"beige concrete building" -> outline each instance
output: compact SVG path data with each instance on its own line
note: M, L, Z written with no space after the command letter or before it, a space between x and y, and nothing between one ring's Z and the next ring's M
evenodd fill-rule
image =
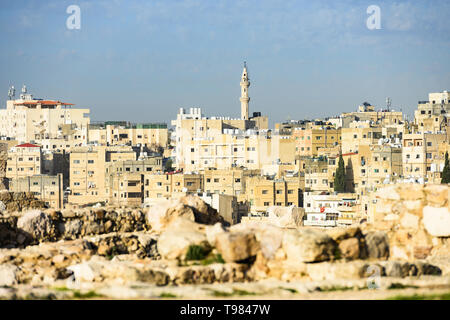
M429 182L435 183L439 183L444 161L444 155L443 150L447 148L442 147L442 145L449 145L445 131L440 133L419 133L405 134L403 138L403 175L405 178L416 179L422 179Z
M260 170L250 170L239 168L226 169L222 169L209 168L202 172L204 176L204 181L203 188L206 193L210 193L231 195L238 196L245 193L246 180L251 177L260 175Z
M49 207L57 209L61 209L64 207L63 184L63 179L62 174L54 175L39 175L25 176L11 179L9 186L9 192L32 192L37 199L42 201Z
M145 199L170 198L175 194L188 193L195 193L203 191L203 174L189 174L178 172L177 173L155 174L148 174L144 175L144 195Z
M6 109L0 110L0 135L10 137L15 139L22 143L28 142L39 143L44 139L65 139L65 125L71 128L86 129L90 121L89 115L90 109L80 109L72 108L73 104L54 100L50 100L34 99L32 95L27 93L25 86L19 99L7 101Z
M42 173L42 155L41 146L28 143L24 143L11 148L8 152L7 164L6 173L6 178L11 179L30 176L37 175Z
M143 202L145 194L144 191L144 183L146 175L161 173L163 171L162 162L162 157L158 156L137 160L126 160L110 162L106 163L105 176L106 193L109 203L119 205L139 205Z
M290 206L303 207L303 195L298 178L270 179L260 176L258 177L251 177L246 180L246 187L245 200L249 202L251 212L265 212L269 206Z
M106 122L105 124L99 125L90 125L88 133L88 142L92 144L105 145L141 145L149 148L158 146L163 148L167 147L169 143L169 139L167 125L163 123L155 123L133 124L125 122Z
M304 129L296 128L292 131L292 135L296 142L296 154L300 156L313 157L318 155L320 148L326 148L331 147L340 146L341 142L341 129L336 129L332 127L328 126L318 126L314 128Z
M88 147L81 147L73 149L70 154L70 187L71 193L69 196L69 203L80 205L105 201L108 199L106 191L105 179L106 163L123 160L136 160L136 154L130 146L90 146Z
M448 129L450 118L450 94L447 90L439 93L429 93L429 101L419 101L417 109L414 114L414 123L418 126L418 131L423 132L431 132L435 133L444 131L448 131Z

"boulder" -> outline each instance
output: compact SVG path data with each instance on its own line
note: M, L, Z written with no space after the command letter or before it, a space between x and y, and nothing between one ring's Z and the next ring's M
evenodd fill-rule
M356 279L363 278L367 276L366 272L369 265L363 261L353 261L351 262L323 262L319 263L307 264L307 272L310 278L314 281L334 280L341 279Z
M441 208L429 206L425 206L423 209L423 223L425 228L427 232L433 236L438 237L450 237L450 212L446 206Z
M342 257L346 259L358 259L360 255L360 247L359 240L356 238L350 238L348 239L342 240L339 244L339 249Z
M30 235L34 239L38 241L49 239L55 235L55 227L49 215L39 210L31 210L27 212L17 220L17 227Z
M193 245L199 246L207 250L211 249L201 225L186 219L180 218L175 220L167 226L166 230L162 232L158 240L157 245L158 251L163 258L184 260L189 247Z
M164 230L170 222L177 218L182 217L189 220L194 221L195 217L192 209L180 203L179 200L165 200L165 199L156 203L149 207L146 216L147 222L155 232L160 232Z
M5 286L10 286L14 285L18 283L17 276L17 274L19 270L15 265L9 264L0 264L0 287Z
M387 259L389 256L389 240L386 232L382 231L373 231L375 232L370 232L366 234L365 239L367 255L368 258L381 259Z
M228 232L226 233L221 233L217 235L216 242L215 244L218 251L226 262L237 262L246 260L250 258L255 257L259 249L259 245L254 234L249 232Z
M224 221L222 217L218 213L218 212L197 196L192 195L188 195L177 199L165 200L167 199L160 200L152 205L147 210L147 221L154 231L159 232L163 231L172 221L180 217L203 224L213 225L218 222L223 223Z
M317 262L330 260L334 259L337 251L337 246L335 241L324 232L307 228L303 228L298 230L284 230L283 235L282 246L289 260L294 260L300 262Z
M268 217L268 222L278 227L285 228L296 228L302 226L303 224L304 209L292 206L288 207L276 206L271 206L267 209Z

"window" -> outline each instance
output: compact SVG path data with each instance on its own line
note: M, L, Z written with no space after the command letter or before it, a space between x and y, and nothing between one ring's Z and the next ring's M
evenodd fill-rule
M270 202L264 202L264 206L269 206L270 204Z
M28 159L29 161L33 161L33 157L29 157Z
M427 146L432 146L432 142L427 142Z
M88 160L88 164L93 164L94 162L94 160Z
M289 191L288 189L288 194L293 194L293 190L291 188Z
M148 167L147 166L146 171L150 172L148 171L152 171L152 167Z
M79 164L80 162L80 160L73 160L74 165L75 164Z
M282 190L276 190L277 195L278 194L282 194L283 193Z
M432 159L432 153L426 153L426 158L428 159Z
M268 190L262 190L262 194L268 194Z

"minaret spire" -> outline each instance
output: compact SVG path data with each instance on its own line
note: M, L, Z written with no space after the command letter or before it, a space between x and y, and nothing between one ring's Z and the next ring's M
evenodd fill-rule
M246 61L244 61L244 66L243 70L240 84L241 88L241 95L240 99L241 103L241 119L248 120L249 120L249 103L250 99L248 93L248 89L250 85L247 69Z

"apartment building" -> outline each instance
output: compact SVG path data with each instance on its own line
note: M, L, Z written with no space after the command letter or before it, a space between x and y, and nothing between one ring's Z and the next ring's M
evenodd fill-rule
M37 199L43 201L48 206L52 208L61 209L64 207L63 180L63 174L51 175L45 175L37 174L37 175L17 177L12 179L9 184L9 192L32 192Z
M145 194L144 191L144 187L145 175L156 173L160 173L163 171L162 162L162 157L158 156L154 156L136 160L124 160L105 163L105 182L107 198L109 203L119 205L139 205L143 202Z
M0 135L10 137L17 140L21 143L31 142L41 144L41 140L56 139L64 139L64 126L80 128L87 128L90 121L89 115L90 109L81 109L73 108L73 103L65 103L57 100L39 99L35 99L32 95L27 93L25 85L19 99L11 100L7 100L6 109L0 110ZM66 139L67 142L72 139Z
M439 183L444 161L444 154L442 145L448 145L447 135L444 131L439 133L417 133L405 134L403 138L403 176L406 178L419 179L423 179L428 182Z
M367 121L384 126L389 125L393 125L403 123L403 115L401 111L390 110L386 107L376 110L374 106L367 102L365 102L359 106L357 112L350 112L342 113L340 117L344 119L348 118L350 120L342 122L348 125L348 124L354 121ZM344 124L342 128L347 128Z
M123 160L136 160L136 154L130 146L91 146L75 148L70 152L70 187L71 193L69 196L69 203L81 205L84 204L106 201L107 197L105 181L106 163Z
M434 133L443 131L447 129L449 125L450 115L450 93L447 91L436 93L429 93L429 97L428 101L419 101L417 109L414 114L414 123L418 126L418 131L423 132L432 132Z
M204 178L204 192L209 193L222 194L238 196L246 192L245 187L245 183L247 178L260 175L261 170L249 170L241 168L221 169L209 168L202 171Z
M204 178L202 174L190 174L179 172L174 173L158 174L144 174L144 195L145 199L170 198L175 194L188 193L194 193L203 191L203 180Z
M30 176L37 175L42 173L42 153L41 146L29 143L24 143L16 146L9 149L8 153L6 173L6 178L11 179Z
M165 123L151 123L133 124L126 122L105 122L107 123L90 125L88 133L88 139L89 143L103 145L141 145L149 148L158 146L164 148L168 146L169 142L169 136L167 126Z
M311 129L296 128L292 131L292 135L295 140L296 144L296 155L308 157L313 157L318 155L320 148L325 148L337 146L341 145L341 129L336 129L332 127L328 126L321 126L323 127L309 128Z
M361 213L356 195L353 193L345 193L333 194L321 192L305 192L304 198L306 219L304 221L304 226L329 227L344 226L353 224L361 219Z
M290 206L303 207L303 192L300 187L300 183L298 178L271 179L263 176L259 176L257 177L251 177L246 180L246 187L245 200L249 202L251 212L265 212L269 206Z

